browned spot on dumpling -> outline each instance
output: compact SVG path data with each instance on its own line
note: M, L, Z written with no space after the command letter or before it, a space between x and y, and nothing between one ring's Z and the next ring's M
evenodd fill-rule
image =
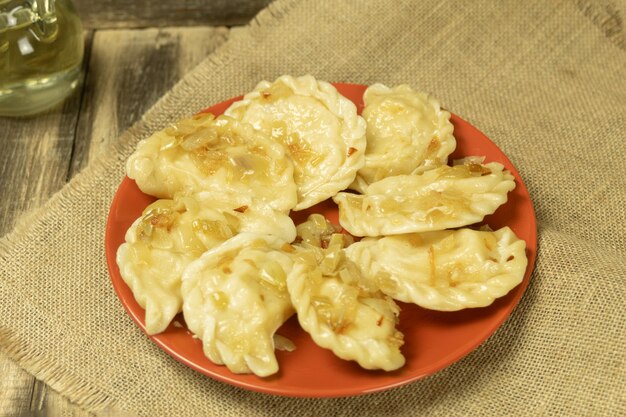
M289 253L293 253L295 250L295 249L291 244L287 243L286 243L280 248L284 251Z
M433 136L428 146L427 151L429 154L437 152L437 151L441 146L441 142L437 135Z
M436 282L436 268L435 253L434 248L433 246L429 246L428 252L430 269L430 282L432 286L435 286Z
M261 97L268 102L273 102L278 100L281 98L287 97L293 93L291 89L288 86L281 82L277 82L265 90L261 92Z
M418 234L408 234L407 236L407 240L410 245L416 247L422 245L424 241L423 240Z
M492 173L492 171L486 167L480 164L476 163L471 163L467 165L471 174L478 174L481 176L488 175Z
M214 175L217 171L228 163L228 156L225 152L217 150L212 150L205 148L199 148L192 153L192 155L194 162L199 169L206 175Z

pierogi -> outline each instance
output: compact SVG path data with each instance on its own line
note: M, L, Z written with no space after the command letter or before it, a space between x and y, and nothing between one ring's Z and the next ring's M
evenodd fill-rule
M333 234L329 240L327 249L320 248L313 244L304 243L297 247L292 255L295 264L287 277L287 288L301 327L310 334L316 344L331 351L340 358L355 361L362 367L368 369L383 369L387 371L398 369L404 365L405 359L400 350L403 343L403 335L396 327L400 310L393 301L363 279L357 266L345 257L344 248L346 241L345 235Z
M139 142L136 150L129 158L126 165L127 175L136 181L137 185L144 193L162 198L170 198L202 191L209 192L221 199L230 199L231 203L241 205L242 196L254 196L253 204L287 212L295 206L297 201L296 187L293 177L293 164L285 153L284 147L254 129L250 125L225 116L214 117L210 114L200 114L188 119L183 120Z
M514 176L499 163L495 162L481 164L469 159L464 163L450 167L446 165L415 175L401 175L385 178L370 185L364 194L340 192L333 199L339 206L339 221L342 227L355 236L377 236L440 230L465 226L481 221L486 215L494 213L496 209L507 201L507 193L515 188Z
M188 327L202 342L204 354L214 363L226 365L233 373L253 373L262 377L276 373L279 369L275 354L274 333L294 312L286 287L286 277L292 266L292 259L280 250L287 242L283 239L269 235L253 233L240 233L217 247L204 253L201 257L189 265L183 275L182 292L184 301L183 314Z
M145 309L145 325L148 334L155 334L164 331L177 313L182 309L181 276L186 267L204 252L220 244L240 232L247 231L276 235L287 242L295 238L295 227L291 219L286 214L267 208L231 207L226 203L213 200L209 194L201 193L194 196L186 196L175 200L161 199L148 206L128 230L125 237L126 241L117 250L117 262L122 277L131 290L139 305Z
M489 306L495 299L505 295L522 281L527 265L524 241L519 239L508 226L496 231L482 231L463 229L408 234L375 238L365 238L347 248L346 255L358 266L365 277L383 292L397 300L414 303L428 309L446 311Z
M407 85L401 85L391 88L381 84L375 84L367 88L363 97L365 106L362 115L367 124L367 145L365 155L365 165L358 171L356 181L349 187L363 193L368 185L390 176L419 173L446 164L448 156L453 152L456 146L456 140L452 133L454 128L450 120L450 113L442 109L438 101L425 93L417 92Z
M298 201L295 210L304 209L329 198L347 187L354 181L357 171L363 166L366 143L365 134L365 121L357 114L355 104L338 93L335 87L325 81L318 81L311 76L298 77L282 76L272 83L265 81L260 82L253 91L245 95L243 99L234 103L225 111L226 115L251 124L257 129L272 137L274 141L284 145L294 164L294 178L297 185Z

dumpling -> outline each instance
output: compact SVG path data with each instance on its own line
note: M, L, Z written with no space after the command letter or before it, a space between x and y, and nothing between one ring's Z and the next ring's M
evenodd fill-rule
M451 167L446 165L415 175L400 175L386 178L370 185L364 194L356 194L345 192L338 193L333 199L339 205L339 221L342 227L355 236L376 236L440 230L464 226L478 222L507 201L507 193L515 187L514 176L499 163L495 162L480 164L466 159L465 163Z
M213 363L226 365L233 373L252 373L263 377L276 373L279 367L275 356L274 333L294 312L286 287L286 277L292 266L291 258L280 249L289 243L277 237L252 233L241 233L217 247L204 253L199 259L190 264L184 273L182 286L184 318L189 329L202 340L204 353Z
M134 180L143 192L161 198L168 198L203 191L209 192L221 199L230 199L231 203L241 205L241 196L254 195L253 204L286 212L295 206L297 200L296 187L293 177L293 164L286 155L283 147L245 123L223 116L215 118L209 114L200 114L188 119L183 120L139 142L136 150L129 158L126 165L127 175Z
M328 249L315 248L313 244L307 249L297 247L293 254L294 264L287 278L287 288L302 328L309 333L316 344L331 351L340 358L355 361L362 367L368 369L382 369L388 371L398 369L404 365L405 359L400 350L403 343L403 335L396 327L398 321L399 309L395 303L362 278L357 266L346 258L344 253L345 237L339 233L330 238Z
M294 239L296 233L294 224L287 214L266 208L230 207L225 203L209 199L210 195L202 194L183 197L175 200L161 199L147 207L140 218L136 220L126 233L126 242L119 247L117 254L117 262L122 277L131 290L139 305L146 310L145 321L147 334L155 334L164 331L174 317L182 308L182 296L180 290L182 273L186 267L208 249L215 247L241 231L251 231L275 235L288 242Z
M365 106L362 114L367 124L367 146L365 154L365 166L358 171L355 183L350 187L363 193L368 185L390 176L419 173L447 163L448 155L454 151L457 144L452 132L454 128L450 120L450 113L442 109L438 101L426 94L414 91L407 85L401 85L391 88L377 83L366 89L363 97Z
M479 231L468 229L450 230L372 238L365 238L347 248L346 253L348 258L355 262L366 277L386 294L398 300L413 303L428 309L447 311L488 306L497 298L505 295L523 280L527 264L524 241L519 239L510 228L505 227L496 231Z
M234 103L225 111L226 115L251 124L257 129L269 135L276 141L284 145L294 164L294 176L298 191L298 202L294 210L304 209L331 197L339 191L348 187L354 181L357 171L364 165L364 153L366 145L365 132L365 121L356 113L356 107L351 101L339 94L331 84L317 80L311 76L298 77L282 76L273 83L262 81L240 101Z

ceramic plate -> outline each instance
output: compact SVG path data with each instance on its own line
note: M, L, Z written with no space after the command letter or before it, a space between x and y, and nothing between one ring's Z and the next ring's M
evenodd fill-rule
M529 282L536 255L536 221L530 197L517 171L502 151L482 133L456 115L451 115L458 147L451 158L475 155L486 156L486 162L495 161L502 163L515 177L517 186L508 196L508 202L484 220L494 229L508 225L527 244L528 265L523 282L504 297L497 300L489 307L451 312L437 312L402 303L399 328L405 334L405 343L402 349L407 363L402 369L392 372L363 370L356 363L341 360L328 351L317 346L299 326L295 315L279 330L279 334L284 335L294 342L297 348L292 352L276 352L281 371L271 377L261 378L254 375L239 375L231 373L226 367L213 364L203 354L200 340L194 339L184 324L181 314L175 320L183 326L171 326L164 332L149 338L174 358L191 368L210 377L245 389L278 395L304 397L333 397L357 395L385 390L415 381L453 364L474 350L492 334L506 319L517 305ZM117 249L124 241L125 233L132 223L155 198L142 193L131 179L125 178L120 185L111 205L105 237L107 262L113 286L128 313L141 329L145 331L144 311L136 302L130 290L121 277L115 259ZM296 224L313 212L322 213L333 222L337 223L337 209L331 200L293 215ZM352 84L335 84L339 91L355 103L360 113L363 106L362 95L366 87ZM219 115L238 97L204 110Z

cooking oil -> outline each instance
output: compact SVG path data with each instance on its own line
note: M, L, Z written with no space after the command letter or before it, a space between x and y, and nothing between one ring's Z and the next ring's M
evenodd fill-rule
M78 84L80 76L84 41L81 23L74 7L70 0L0 0L0 116L24 116L36 114L56 105L66 98Z

